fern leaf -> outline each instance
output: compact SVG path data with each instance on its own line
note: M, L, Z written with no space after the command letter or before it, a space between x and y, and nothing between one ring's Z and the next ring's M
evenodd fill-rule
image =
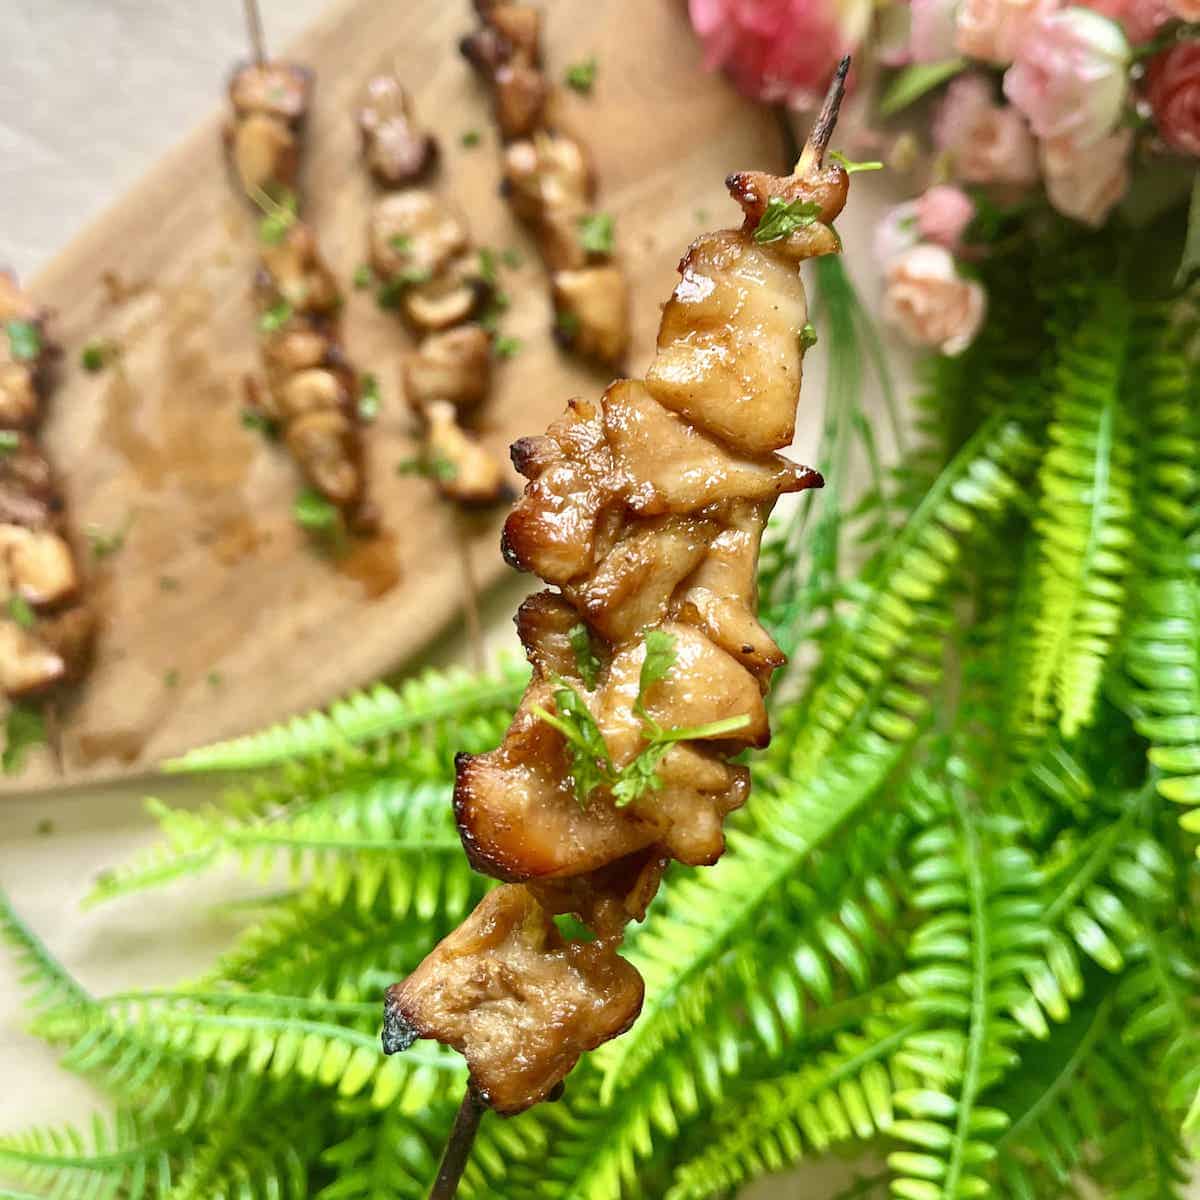
M91 998L87 991L48 950L41 940L16 912L5 892L0 888L0 937L11 949L16 959L19 980L28 992L27 1005L36 1012L63 1004L88 1004Z
M1054 417L1049 430L1050 446L1042 462L1040 512L1034 526L1040 541L1041 573L1037 642L1030 678L1030 708L1036 717L1046 717L1054 696L1063 735L1070 738L1091 721L1103 671L1120 626L1132 543L1132 446L1121 386L1130 336L1131 304L1123 288L1110 286L1099 288L1091 315L1063 345L1057 371Z
M240 771L320 756L344 746L369 742L437 722L453 721L489 709L510 710L522 693L528 679L528 667L507 659L492 674L481 677L460 668L427 672L393 689L382 684L333 704L328 713L309 714L258 733L192 751L165 765L167 770L178 772Z

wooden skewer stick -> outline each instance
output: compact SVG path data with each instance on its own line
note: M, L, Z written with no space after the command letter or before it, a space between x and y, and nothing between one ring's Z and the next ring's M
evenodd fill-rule
M793 174L803 176L822 166L827 148L836 124L845 89L846 79L852 59L847 54L838 64L820 111L815 121L802 153L796 163Z
M455 1119L434 1184L429 1195L429 1200L453 1200L468 1160L486 1105L469 1085Z
M250 43L255 62L261 66L265 64L267 60L262 22L257 0L244 0L244 9Z

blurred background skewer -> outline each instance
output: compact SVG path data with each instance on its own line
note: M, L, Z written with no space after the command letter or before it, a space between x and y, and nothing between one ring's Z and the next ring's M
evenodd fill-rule
M267 60L262 21L257 0L243 0L248 34L253 58L260 65L265 64Z

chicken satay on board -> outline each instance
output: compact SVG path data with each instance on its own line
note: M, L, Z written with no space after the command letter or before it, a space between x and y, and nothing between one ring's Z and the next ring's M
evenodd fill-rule
M558 343L575 354L610 367L620 364L629 346L630 332L628 290L624 274L614 259L612 219L594 210L596 179L585 145L554 124L554 91L544 75L540 46L542 11L530 5L499 0L475 0L479 26L459 43L462 53L491 88L496 122L504 143L503 189L515 214L532 229L548 272L555 314L554 335Z
M750 774L733 757L770 738L763 696L784 655L757 619L756 568L762 528L778 495L820 485L820 476L777 453L793 440L808 316L800 263L841 248L832 226L848 198L848 174L823 160L848 66L846 59L792 176L739 172L726 180L744 222L697 238L679 264L681 279L663 310L656 357L643 379L615 381L598 401L575 400L545 434L516 442L513 459L529 482L504 526L504 556L552 586L522 604L516 626L533 669L532 681L499 748L456 760L455 812L465 849L474 867L503 881L408 977L388 990L384 1049L397 1052L423 1036L459 1049L470 1070L470 1091L455 1138L465 1138L482 1104L512 1114L550 1097L583 1053L620 1034L637 1019L644 991L640 975L618 952L627 923L642 918L669 861L710 865L724 852L723 820L748 798ZM589 927L588 940L563 935L553 918L567 912ZM447 1160L464 1157L453 1143ZM452 1195L451 1180L434 1195Z
M322 258L315 230L299 217L299 176L304 126L312 98L313 74L300 64L266 59L255 35L258 58L235 69L229 87L230 115L223 132L234 184L259 211L259 261L255 276L259 347L267 387L259 394L259 406L279 431L281 440L310 488L352 532L371 532L377 519L368 497L360 403L361 379L345 355L338 322L342 299L336 280ZM257 14L250 4L252 34L257 34Z

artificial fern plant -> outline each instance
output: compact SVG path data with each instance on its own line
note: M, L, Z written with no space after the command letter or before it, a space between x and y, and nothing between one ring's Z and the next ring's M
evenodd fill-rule
M674 872L627 950L648 983L644 1014L631 1031L584 1060L561 1100L511 1120L486 1118L463 1188L464 1197L699 1200L732 1194L747 1180L835 1150L871 1163L851 1193L919 1200L1052 1196L1183 1197L1200 1090L1200 949L1194 836L1200 824L1200 381L1190 354L1191 314L1146 272L1144 247L1121 255L1111 238L1051 232L1040 255L998 249L984 266L993 312L982 336L963 357L932 362L913 443L886 475L856 399L863 366L879 356L837 262L820 262L818 328L833 350L822 465L832 486L774 525L762 562L764 614L795 663L774 694L775 741L754 763L755 795L731 823L728 854L711 870ZM488 675L437 674L349 699L323 714L185 757L177 770L240 773L218 801L196 814L156 808L165 838L151 853L104 876L95 901L161 886L230 858L253 870L287 864L293 880L202 979L168 992L88 995L7 905L3 929L26 968L34 1030L64 1048L63 1065L96 1079L113 1094L116 1114L90 1131L32 1130L0 1140L0 1171L20 1189L0 1196L388 1200L425 1195L465 1078L460 1059L426 1043L385 1061L377 1046L380 994L471 908L487 885L466 868L449 813L453 752L493 746L523 685L523 669L509 664ZM852 455L869 467L865 494L849 495Z

